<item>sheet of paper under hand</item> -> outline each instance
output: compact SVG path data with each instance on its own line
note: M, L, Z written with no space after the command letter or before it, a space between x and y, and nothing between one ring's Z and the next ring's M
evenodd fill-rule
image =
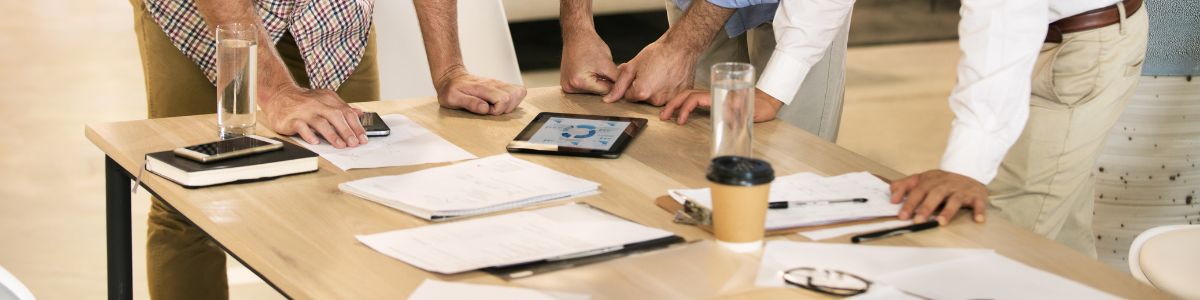
M888 184L867 172L859 172L830 177L824 177L811 173L801 173L779 177L772 182L768 201L811 202L827 200L858 198L868 198L868 203L845 203L799 206L786 209L771 209L767 211L766 230L818 225L880 217L897 216L901 204L890 204L890 188ZM707 207L712 208L710 190L705 188L688 190L669 190L668 194L681 204L685 200L674 193L679 192Z
M373 168L456 161L478 158L421 126L407 117L399 114L390 114L380 116L391 129L390 135L385 137L371 137L369 143L352 148L337 149L323 139L319 145L311 145L296 135L291 139L313 151L343 170L366 168Z
M472 300L479 299L502 300L589 300L591 295L550 291L545 291L523 288L448 282L439 281L430 279L426 279L407 299L412 300Z

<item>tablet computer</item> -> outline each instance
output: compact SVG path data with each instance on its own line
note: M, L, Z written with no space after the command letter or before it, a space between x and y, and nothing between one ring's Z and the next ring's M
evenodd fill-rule
M639 118L572 114L541 112L507 147L508 152L608 158L618 158L631 141L647 126L647 120Z

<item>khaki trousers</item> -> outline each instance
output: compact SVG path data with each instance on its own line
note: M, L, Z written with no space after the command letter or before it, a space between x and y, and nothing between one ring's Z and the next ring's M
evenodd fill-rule
M152 205L148 221L147 244L147 275L150 294L152 299L229 299L224 251L201 230L157 197L152 197ZM144 74L149 118L159 118L216 113L216 89L196 64L180 52L146 10L141 0L130 0L134 14L134 29L137 36ZM335 91L346 102L378 101L380 97L375 44L375 33L372 28L361 62L349 78ZM276 47L296 82L303 87L309 87L309 82L299 50L293 37L286 33Z
M823 56L810 70L791 103L782 107L776 117L789 123L832 142L836 142L844 100L845 62L849 23L849 17ZM709 47L698 60L695 67L695 85L709 87L712 65L723 62L742 62L752 64L756 70L755 79L760 78L777 44L775 39L772 22L767 22L736 37L730 38L724 28L717 33ZM665 0L671 26L682 17L683 11L669 0Z
M1148 22L1144 7L1121 23L1087 31L1065 34L1062 43L1045 43L1039 56L1032 77L1032 90L1029 120L1022 134L1003 160L997 176L988 186L990 198L988 209L1006 219L1090 256L1096 258L1095 237L1091 228L1094 205L1094 168L1101 150L1115 122L1127 105L1138 82L1147 44Z

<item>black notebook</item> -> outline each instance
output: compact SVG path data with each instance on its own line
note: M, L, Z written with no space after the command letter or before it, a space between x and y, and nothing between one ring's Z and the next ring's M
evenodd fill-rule
M283 142L283 149L207 163L201 163L182 157L176 156L171 150L147 154L146 159L146 170L186 187L200 187L232 182L268 179L286 175L315 171L318 167L318 154L298 145L276 138L272 139Z

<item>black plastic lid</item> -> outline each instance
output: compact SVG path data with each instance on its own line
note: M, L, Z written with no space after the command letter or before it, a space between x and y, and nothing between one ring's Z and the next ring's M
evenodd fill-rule
M731 185L750 186L769 183L774 180L774 172L770 164L762 160L744 157L732 156L723 156L712 159L712 164L708 167L706 178L712 182L727 185Z

